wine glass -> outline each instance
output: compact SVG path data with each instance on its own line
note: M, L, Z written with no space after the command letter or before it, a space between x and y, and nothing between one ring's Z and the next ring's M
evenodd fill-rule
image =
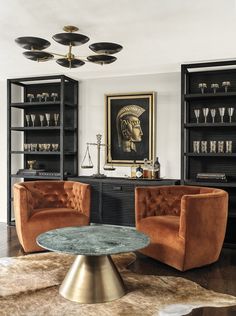
M231 85L231 82L229 81L225 81L223 82L222 83L222 87L224 87L226 93L227 91L228 93L228 89Z
M27 94L27 100L28 98L29 102L33 102L31 101L34 99L34 95L32 94Z
M43 124L44 120L44 116L45 115L41 114L39 116L41 127L45 124Z
M204 93L204 89L208 88L207 87L207 84L205 83L199 83L198 86L201 90L202 95Z
M27 124L27 127L31 126L30 125L30 116L31 115L27 114L25 116Z
M226 110L228 110L229 120L230 124L232 121L232 117L234 112L234 108L232 107L230 107Z
M50 124L50 113L45 113L46 121L47 121L47 125L49 128Z
M203 108L202 111L203 109L204 121L206 124L207 122L207 117L209 113L209 108Z
M219 107L219 112L221 119L221 123L225 122L224 121L225 107Z
M216 110L217 109L214 108L210 109L210 113L212 118L212 123L215 123Z
M37 96L36 96L39 102L43 101L42 100L42 94L37 94Z
M51 93L51 98L53 99L54 103L58 97L58 93Z
M33 128L35 125L35 121L36 115L35 114L31 114L30 117L31 117Z
M54 116L55 127L56 126L58 125L59 115L60 114L56 113L52 116Z
M42 97L46 103L48 96L49 98L49 94L45 92L43 94L42 92Z
M216 93L216 91L219 87L219 84L217 83L212 83L211 86L212 90L213 88L213 93Z
M197 121L197 125L199 123L200 111L200 109L194 109L194 113Z

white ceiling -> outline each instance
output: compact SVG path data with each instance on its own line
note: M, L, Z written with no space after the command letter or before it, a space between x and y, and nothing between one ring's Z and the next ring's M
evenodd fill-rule
M79 78L87 78L176 71L180 71L180 64L186 62L221 59L230 59L236 57L236 11L235 0L135 0L25 0L0 0L0 79L24 76L54 74L65 74ZM54 42L51 37L55 34L62 32L63 25L74 25L79 27L81 33L90 37L90 41L82 46L75 48L74 53L84 56L92 54L88 47L90 43L104 41L117 42L125 48L115 56L119 59L114 64L102 66L87 63L80 68L70 70L60 66L54 61L39 63L28 60L22 55L23 50L14 42L15 38L22 36L33 36L45 38L51 42L50 51L64 53L67 47Z

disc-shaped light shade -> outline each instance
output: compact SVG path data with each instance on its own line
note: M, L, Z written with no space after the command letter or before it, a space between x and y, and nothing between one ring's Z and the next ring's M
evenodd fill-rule
M69 46L70 45L74 46L78 46L83 44L89 41L89 38L86 36L81 34L75 33L60 33L54 35L53 38L56 42L60 43L60 44Z
M88 61L99 64L103 65L104 64L109 64L115 61L116 61L117 58L113 56L105 55L92 55L87 57Z
M18 45L27 50L32 50L30 49L38 50L42 50L47 48L51 45L50 42L44 39L36 37L18 37L20 38L16 38L15 41Z
M27 58L33 61L47 61L53 58L54 56L52 54L42 51L25 51L27 52L23 52L23 55Z
M62 58L55 61L60 65L64 67L71 68L76 68L81 66L85 64L85 62L81 60L77 59L74 59L70 61L69 60L65 58Z
M99 54L113 54L117 53L122 50L123 47L120 45L115 43L103 42L98 42L100 43L95 43L90 45L89 48L93 51Z

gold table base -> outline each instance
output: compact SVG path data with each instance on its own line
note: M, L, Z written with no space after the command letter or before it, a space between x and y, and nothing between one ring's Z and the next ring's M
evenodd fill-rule
M90 256L78 255L67 274L60 287L59 292L64 298L81 303L99 303L111 301L119 298L126 294L124 283L114 263L109 255L97 256Z

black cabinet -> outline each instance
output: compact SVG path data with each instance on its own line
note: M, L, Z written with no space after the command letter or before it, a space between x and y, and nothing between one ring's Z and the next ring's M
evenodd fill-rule
M7 81L8 95L8 216L7 220L9 225L14 220L12 189L13 184L18 181L28 180L53 179L64 179L69 176L77 176L78 163L78 82L63 75L51 76L24 78L10 79ZM35 161L32 165L34 170L29 171L30 162Z
M109 178L99 179L83 176L79 176L81 177L68 178L68 180L77 181L90 184L92 189L91 212L91 222L96 223L111 224L116 225L131 226L135 226L135 216L134 195L135 187L140 186L150 186L173 185L179 184L179 181L174 179L154 180L149 180L143 179L143 180L119 178Z
M182 184L197 185L222 188L229 193L229 211L225 245L232 247L236 247L236 233L235 229L236 223L236 60L232 61L205 63L182 65L181 80L182 93L181 91L182 106L181 110L182 116L181 131L182 135L181 154L181 180ZM221 182L207 181L202 182L196 181L197 173L224 173L227 178L227 182ZM229 144L229 140L232 144L232 150L227 150L225 146ZM206 84L203 94L199 86L202 83ZM231 83L226 92L224 86L226 81ZM217 84L220 86L214 91L211 84ZM199 110L200 116L197 123L196 110ZM234 113L230 119L229 112L230 107ZM223 142L223 151L219 142ZM206 142L207 149L202 142ZM206 121L204 116L207 112Z

